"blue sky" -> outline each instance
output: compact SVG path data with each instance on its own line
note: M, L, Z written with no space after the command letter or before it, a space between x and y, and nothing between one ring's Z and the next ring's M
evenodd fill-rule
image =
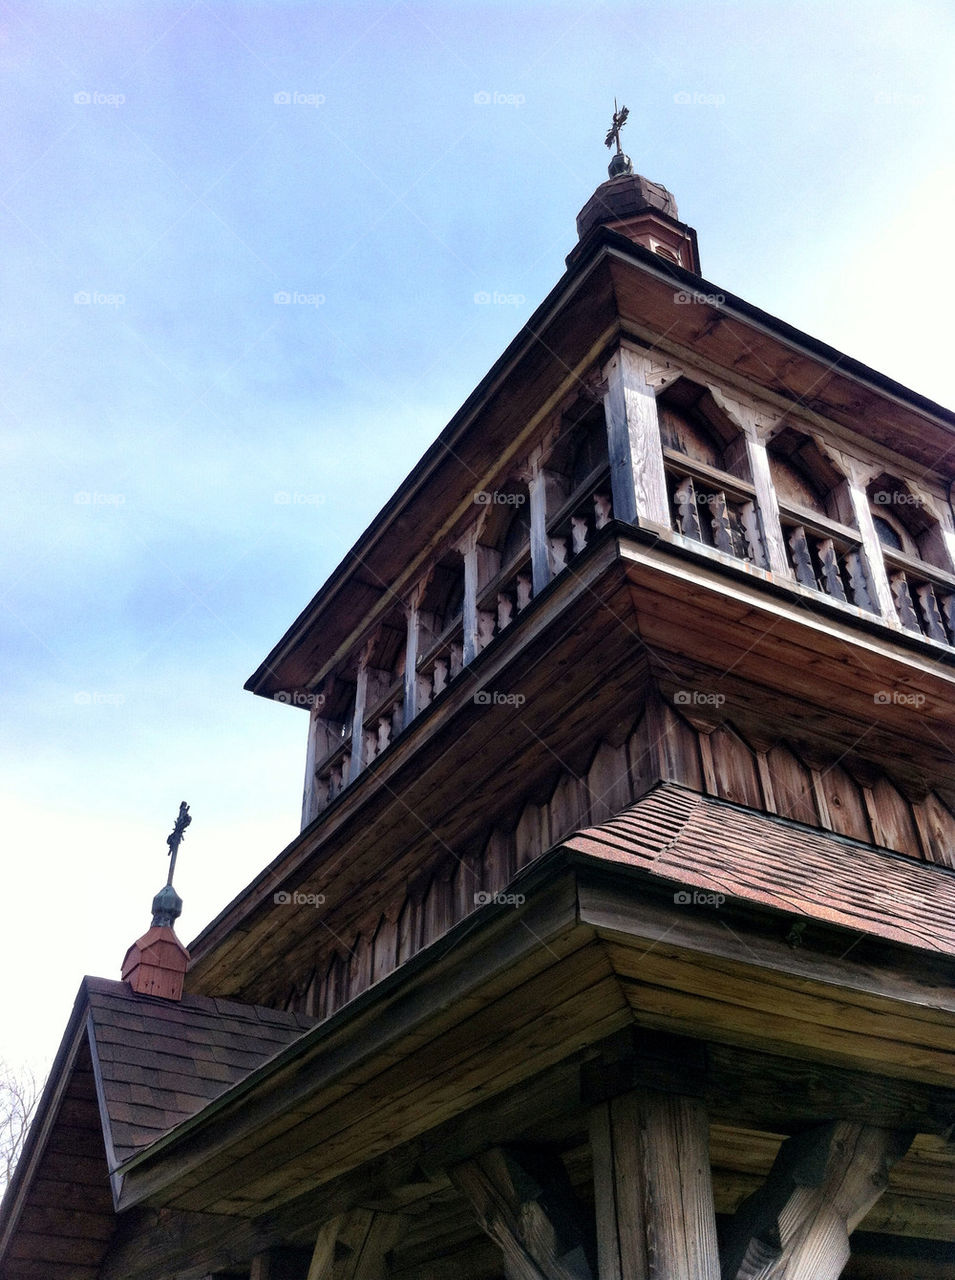
M632 109L625 142L638 170L675 192L682 217L697 228L706 277L944 403L955 404L949 317L955 281L948 238L953 197L955 15L948 4L714 3L434 4L16 3L1 5L6 150L0 199L3 346L0 612L5 918L0 947L1 1056L46 1068L83 972L117 977L124 950L148 925L149 899L165 878L165 839L183 797L194 810L176 881L186 905L179 932L186 942L298 831L306 715L243 693L242 684L556 280L575 239L574 216L607 172L603 139L615 95ZM509 303L476 304L481 291L512 296ZM278 304L277 292L312 300Z

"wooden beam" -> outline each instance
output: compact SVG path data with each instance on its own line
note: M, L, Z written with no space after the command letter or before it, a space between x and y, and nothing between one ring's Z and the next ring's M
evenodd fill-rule
M600 1280L720 1280L716 1225L708 1147L707 1111L699 1101L648 1090L637 1090L595 1107L591 1114L591 1144L593 1153Z
M547 486L541 451L536 449L530 461L528 480L530 515L530 539L533 594L537 595L548 586L551 576L546 525L547 513L546 506Z
M449 1169L449 1178L468 1199L483 1230L498 1244L504 1257L508 1280L594 1280L596 1273L593 1242L562 1162L556 1154L533 1148L499 1147Z
M651 360L628 347L621 346L602 370L608 386L604 404L608 433L613 509L616 519L635 525L642 519L670 528L670 514L655 392L646 380Z
M402 1216L359 1208L333 1218L324 1224L318 1234L305 1280L354 1280L385 1280L389 1272L387 1256L402 1234L405 1224Z
M889 1168L908 1150L913 1133L836 1120L788 1139L782 1146L763 1187L743 1203L722 1234L721 1257L723 1280L838 1280L850 1257L849 1236L882 1194L887 1184Z

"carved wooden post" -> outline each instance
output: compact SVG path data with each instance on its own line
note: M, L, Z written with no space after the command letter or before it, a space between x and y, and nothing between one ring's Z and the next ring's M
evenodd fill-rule
M476 527L468 532L459 547L464 563L464 593L462 613L462 623L463 663L467 666L477 655L478 620L477 615L478 577L478 554L477 545L480 529Z
M351 736L351 750L348 779L352 783L362 770L364 762L364 723L368 683L368 670L371 653L372 642L370 640L364 647L359 658L357 673L355 702Z
M764 1185L743 1203L723 1233L721 1254L723 1280L838 1280L850 1256L849 1236L887 1186L889 1168L908 1150L913 1134L840 1120L810 1130L784 1141Z
M764 439L766 431L775 424L776 419L766 411L730 396L719 387L709 386L710 392L716 402L743 433L759 511L768 566L772 572L792 578L792 573L786 553L778 503L771 475L768 453Z
M342 741L341 733L342 726L327 719L321 714L325 707L320 695L316 695L316 703L310 713L302 813L302 826L303 830L317 815L320 808L316 776L319 765Z
M865 467L850 457L844 456L848 472L848 489L868 568L877 608L883 619L899 627L899 622L882 554L881 544L874 523L865 487L870 477Z
M607 425L614 516L618 519L635 525L640 518L670 527L669 507L655 394L647 379L650 358L622 345L603 369L608 386L604 402Z
M419 653L420 623L420 608L428 580L423 580L414 587L405 606L407 629L404 677L404 698L403 721L404 727L408 726L418 713L418 696L417 665Z
M705 1108L699 1100L640 1089L595 1106L591 1114L591 1143L593 1152L600 1280L721 1280L708 1146L708 1126Z
M546 527L546 503L547 489L545 473L543 469L541 450L536 450L529 461L527 477L530 507L530 539L533 594L538 595L548 584L551 578Z

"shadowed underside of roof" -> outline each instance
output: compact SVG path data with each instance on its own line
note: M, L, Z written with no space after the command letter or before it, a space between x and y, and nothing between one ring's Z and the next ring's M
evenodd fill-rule
M928 950L955 956L955 877L950 870L895 853L736 806L665 782L614 818L596 827L582 830L564 842L565 847L607 863L641 868L672 883L756 903Z

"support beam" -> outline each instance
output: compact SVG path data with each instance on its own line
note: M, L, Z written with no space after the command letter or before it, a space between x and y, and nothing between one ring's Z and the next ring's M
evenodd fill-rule
M698 1100L647 1090L637 1090L595 1107L591 1114L591 1142L593 1154L600 1280L720 1280L716 1225L708 1147L708 1123L705 1108Z
M549 583L551 576L546 520L547 480L543 467L541 451L537 449L530 459L527 482L529 494L530 516L530 540L533 595L538 595Z
M865 486L868 479L864 469L848 459L850 468L848 490L867 563L868 573L878 610L883 620L897 627L900 625L883 557L881 544L874 523Z
M386 1280L389 1272L387 1256L402 1234L405 1224L401 1216L364 1209L356 1209L335 1217L325 1223L319 1231L305 1280L352 1280Z
M614 517L632 525L644 520L670 527L670 514L655 392L647 380L650 359L622 345L605 366L603 372L608 387L604 402L607 426Z
M467 667L477 655L477 638L478 628L477 607L478 585L478 556L477 541L480 529L472 529L459 546L464 561L464 592L462 612L462 630L463 664Z
M721 1252L723 1280L838 1280L850 1257L849 1236L882 1194L888 1182L888 1171L910 1146L913 1133L836 1120L784 1141L764 1185L743 1203L723 1233Z
M499 1147L449 1169L449 1177L470 1202L482 1229L498 1244L504 1257L508 1280L595 1280L596 1272L593 1243L561 1160L556 1154L533 1148Z
M419 651L420 629L420 609L427 583L425 579L414 587L405 606L405 613L407 626L404 681L403 725L406 729L418 714L418 689L417 666Z

